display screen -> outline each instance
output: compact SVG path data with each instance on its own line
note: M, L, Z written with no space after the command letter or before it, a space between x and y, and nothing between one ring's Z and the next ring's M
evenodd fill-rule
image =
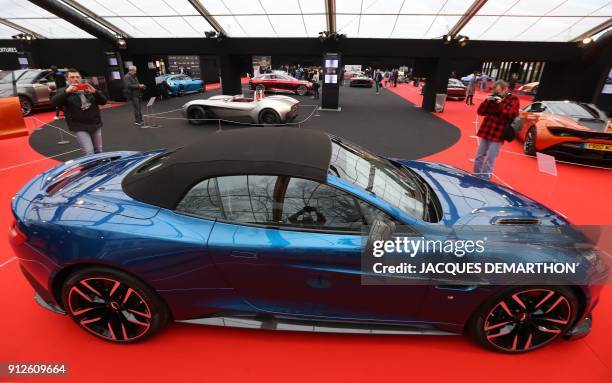
M337 80L338 76L336 75L325 75L325 83L333 83L333 84L337 83Z
M117 58L115 57L109 57L108 60L109 66L117 66L118 64Z
M325 67L328 68L338 68L339 60L335 59L326 59L325 62Z
M121 79L121 75L119 71L112 71L111 74L111 76L113 80L117 80Z
M176 74L184 74L194 79L201 79L201 72L200 61L199 56L195 55L172 55L168 57L168 69L169 73Z
M28 59L24 57L19 57L18 60L19 64L22 65L28 65L29 63L28 64Z

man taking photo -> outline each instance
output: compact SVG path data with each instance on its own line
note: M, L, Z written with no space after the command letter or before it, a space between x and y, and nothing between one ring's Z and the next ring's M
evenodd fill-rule
M52 105L57 108L63 107L65 119L69 129L74 132L81 149L85 155L102 152L102 133L101 135L102 122L99 107L97 106L106 104L106 97L91 85L83 82L80 74L78 70L72 68L67 70L66 77L68 86L57 90L57 92L51 101Z
M136 66L131 66L128 69L128 73L124 77L123 81L124 87L124 93L126 97L132 104L134 110L135 124L141 126L144 124L143 119L141 108L141 100L143 93L145 89L145 85L139 83L139 81L136 75L137 70Z
M490 179L499 152L504 140L504 131L509 128L509 124L518 116L519 110L519 99L508 90L508 84L502 80L497 80L493 85L493 93L482 102L477 111L478 115L484 116L484 120L480 126L477 135L481 139L474 165L474 173L484 179Z

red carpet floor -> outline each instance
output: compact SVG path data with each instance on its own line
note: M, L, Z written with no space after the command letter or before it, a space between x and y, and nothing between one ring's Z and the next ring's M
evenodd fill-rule
M5 237L0 237L0 305L3 309L0 322L0 362L63 362L68 364L70 372L67 378L13 379L9 381L45 381L112 382L120 381L185 382L275 381L373 382L406 380L432 382L612 382L612 331L608 325L612 322L612 290L605 290L595 314L593 333L585 339L573 342L560 342L531 354L507 356L485 351L464 337L342 335L257 331L174 324L159 335L144 343L127 346L117 346L92 338L66 318L39 308L32 298L33 292L19 271ZM606 197L612 185L609 171L561 164L557 179L538 174L534 159L522 156L518 144L505 145L495 172L498 180L542 201L579 223L608 223L612 220L611 205ZM0 141L0 227L8 227L11 219L8 205L11 197L31 176L55 164L53 160L45 159L29 147L27 138ZM445 112L438 116L461 128L462 137L454 146L427 159L443 161L467 169L476 148L476 140L470 137L474 130L475 107L469 108L460 102L448 102ZM413 86L402 85L392 90L412 103L420 104L420 96ZM39 121L51 121L51 112L34 115ZM32 130L37 121L30 119ZM21 166L13 165L35 161Z

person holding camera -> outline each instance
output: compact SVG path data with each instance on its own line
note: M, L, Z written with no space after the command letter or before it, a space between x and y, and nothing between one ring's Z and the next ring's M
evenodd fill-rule
M141 99L145 88L145 84L140 84L138 78L136 77L137 67L132 65L128 69L128 73L124 77L123 81L124 85L124 92L125 96L132 104L134 111L135 124L140 126L144 125L144 123L141 109L142 105Z
M81 149L85 155L102 152L102 133L101 135L102 122L99 107L97 106L106 104L106 97L89 83L84 83L78 70L71 68L66 72L67 87L58 89L55 95L51 100L52 105L56 108L64 107L64 116L69 129L74 133Z
M512 130L511 123L519 115L519 99L508 90L508 84L502 80L498 80L493 85L493 93L484 100L478 108L477 114L485 117L480 126L477 135L481 139L474 165L474 173L482 178L490 180L496 160L503 142L507 135L508 130Z

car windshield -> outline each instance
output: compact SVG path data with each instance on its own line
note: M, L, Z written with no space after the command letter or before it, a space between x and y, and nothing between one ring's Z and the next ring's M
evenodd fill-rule
M556 103L548 105L553 113L561 115L569 116L580 119L600 119L600 117L592 110L579 104L569 102L565 103Z
M422 219L427 219L427 201L429 197L429 190L427 185L408 169L370 152L358 146L333 137L332 142L332 155L330 163L330 173L340 178L364 189L374 194L389 204L410 215Z

